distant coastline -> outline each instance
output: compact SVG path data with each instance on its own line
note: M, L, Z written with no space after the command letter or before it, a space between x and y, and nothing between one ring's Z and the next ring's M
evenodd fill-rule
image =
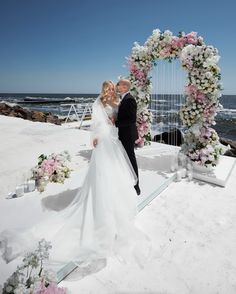
M27 107L22 107L16 103L4 102L0 102L0 115L2 115L21 118L27 120L40 122L51 123L55 124L60 125L67 120L66 116L62 116L56 115L49 111L39 111L31 109ZM233 138L236 134L236 119L223 120L219 120L217 124L213 126L216 130L220 138L220 142L224 145L228 146L229 144L230 147L225 154L229 156L236 157L236 139ZM168 139L173 130L172 126L171 128L168 121L166 123L167 128L164 128L160 121L158 126L153 124L153 133L158 134L168 134ZM87 113L85 119L91 119L90 113ZM181 125L175 125L179 130L183 130ZM48 106L50 107L54 106L47 102ZM158 120L162 115L157 114ZM70 108L70 103L65 105ZM171 112L175 116L176 118L176 113ZM168 142L164 142L167 144L173 144ZM68 107L67 110L65 114L69 113L68 112ZM166 117L169 117L168 112ZM71 121L71 116L68 121ZM236 110L233 112L236 113ZM155 138L152 139L155 141ZM71 102L72 100L68 100ZM74 120L72 117L72 121ZM166 100L163 101L166 102Z
M46 112L50 112L55 115L66 115L67 111L66 109L61 113L60 103L81 103L92 102L100 94L96 93L27 93L0 93L0 101L4 101L10 103L17 104L30 110ZM221 137L236 141L236 95L222 95L219 102L223 105L223 109L219 111L216 117L216 125L212 127L215 128L219 135ZM168 117L169 113L176 113L180 104L184 102L184 95L173 95L176 103L176 108L172 109L168 109L168 103L173 97L169 94L158 94L152 95L152 99L155 103L156 100L159 103L150 104L150 108L154 107L157 111L157 115L166 116ZM173 108L173 105L170 106Z

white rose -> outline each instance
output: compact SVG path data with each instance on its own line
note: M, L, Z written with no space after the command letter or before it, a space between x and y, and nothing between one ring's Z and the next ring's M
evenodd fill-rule
M172 32L168 30L165 30L163 34L165 36L172 36Z
M6 292L8 293L12 292L13 288L12 286L8 285L6 288Z

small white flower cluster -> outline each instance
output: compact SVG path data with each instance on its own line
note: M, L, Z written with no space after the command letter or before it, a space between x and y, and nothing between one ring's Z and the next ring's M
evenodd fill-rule
M44 239L41 239L36 250L32 252L26 254L21 265L17 267L16 271L10 276L4 284L2 288L2 294L17 294L50 293L61 294L66 293L65 289L60 288L55 285L56 281L56 276L54 272L50 270L45 270L43 267L44 261L49 258L49 251L51 248L51 244ZM52 285L54 292L45 291L49 285Z
M189 105L189 104L182 107L180 111L180 117L186 126L190 127L194 124L197 123L202 120L203 116L203 110L202 105L195 103L191 104L193 105Z
M200 165L211 166L216 166L219 160L219 158L223 150L222 149L219 144L219 138L215 130L211 128L206 127L196 124L191 127L188 132L185 136L185 143L181 147L182 151L193 161Z
M145 122L151 122L153 121L153 117L151 113L147 108L142 108L144 109L139 109L137 112L137 116L138 118L142 118L142 121Z
M192 103L187 102L180 110L179 113L181 119L185 126L190 127L191 127L195 124L200 125L199 128L203 125L207 126L211 125L215 125L215 118L217 111L217 106L215 102L214 101L212 102L205 103L203 104L194 102Z
M210 94L214 93L217 96L219 96L219 91L221 88L219 83L220 75L220 69L217 64L219 60L220 56L218 54L218 50L211 46L198 46L190 44L183 49L180 55L180 59L182 63L183 68L185 68L189 72L188 76L188 80L191 85L195 85L198 89L200 91L205 94Z
M202 137L192 135L191 131L194 125L198 126L199 132L204 129L210 131L210 125L215 125L215 118L219 105L219 99L221 95L220 73L220 69L217 64L219 60L218 50L211 46L196 46L190 44L183 49L180 56L183 68L185 68L188 72L188 84L186 88L186 94L187 96L186 103L180 111L180 116L185 126L189 128L189 134L186 134L185 139L185 144L182 148L191 159L202 165L216 165L217 162L222 151L219 145L219 139L217 135L212 137L206 137L203 145Z
M132 53L131 57L137 66L138 68L142 69L143 67L147 68L151 68L152 66L152 59L150 55L148 49L150 49L146 46L141 46L136 42L135 41L134 46L132 49Z

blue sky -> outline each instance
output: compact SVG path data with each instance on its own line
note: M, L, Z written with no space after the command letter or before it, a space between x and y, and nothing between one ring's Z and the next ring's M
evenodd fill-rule
M207 44L217 47L221 56L220 64L222 71L222 80L225 94L236 94L236 40L235 36L236 22L235 14L236 8L236 1L230 0L220 1L194 0L163 1L155 0L138 1L130 0L76 0L0 0L0 9L1 13L0 22L0 92L57 93L98 93L102 80L111 79L116 81L118 76L127 74L127 69L123 66L125 62L125 57L129 55L134 41L138 41L142 45L155 28L168 29L176 34L180 31L196 31L202 36Z

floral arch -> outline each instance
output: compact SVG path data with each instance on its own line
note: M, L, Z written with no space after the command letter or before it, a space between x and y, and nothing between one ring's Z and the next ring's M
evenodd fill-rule
M132 84L131 92L137 100L138 109L137 116L137 122L139 138L136 142L140 147L150 143L151 139L150 131L152 120L152 114L148 109L152 86L150 72L156 64L156 60L166 60L170 62L174 59L179 58L182 66L187 72L187 82L185 88L186 103L180 110L179 114L186 131L184 138L184 143L180 149L193 161L201 165L211 166L215 166L221 153L221 149L219 146L219 138L215 130L209 126L216 124L214 119L219 105L219 99L221 95L220 74L220 69L217 64L219 59L218 50L212 46L205 45L202 37L198 36L196 32L192 32L187 34L180 32L178 36L174 36L169 30L162 32L158 29L155 29L152 34L142 46L135 41L131 56L128 58L129 78Z

